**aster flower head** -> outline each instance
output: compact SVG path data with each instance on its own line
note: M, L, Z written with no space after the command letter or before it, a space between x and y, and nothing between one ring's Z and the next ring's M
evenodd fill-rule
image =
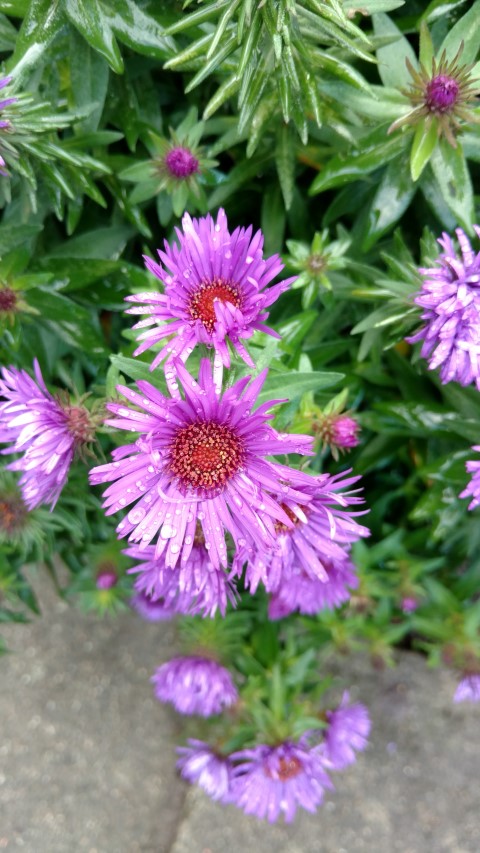
M46 503L53 509L66 482L69 469L76 451L80 453L94 437L94 427L89 413L83 406L71 405L69 401L62 402L51 395L45 385L38 362L35 358L34 362L35 382L26 371L3 367L0 382L0 397L5 398L0 404L0 443L10 443L11 447L1 451L1 453L22 453L21 457L8 465L7 470L22 471L19 483L24 501L29 510Z
M458 495L462 498L472 498L467 509L472 510L480 505L480 460L471 460L466 463L466 471L472 475L470 482L464 490ZM473 446L471 450L480 453L480 445L478 446Z
M164 266L149 258L145 257L146 267L164 284L164 293L141 293L127 297L127 301L137 303L127 311L133 314L146 314L147 318L136 324L133 328L144 329L139 336L140 344L134 354L138 355L161 341L168 340L154 358L151 366L152 370L163 360L171 361L175 356L185 361L196 345L201 344L214 349L217 361L229 368L230 360L228 341L240 357L252 367L252 361L243 343L257 330L279 337L264 324L268 317L267 309L290 285L291 279L265 289L284 267L278 255L263 259L263 235L261 231L252 236L252 228L237 228L230 234L225 213L221 208L215 222L210 215L197 220L185 214L182 220L182 231L176 229L178 243L171 246L165 241L165 251L157 250Z
M187 563L193 548L199 522L212 566L216 569L227 564L226 531L230 534L237 548L251 547L253 542L274 543L276 521L292 527L291 519L270 492L281 494L283 498L307 502L311 497L301 490L313 480L309 475L295 472L295 483L287 484L292 469L266 460L265 456L288 453L313 454L311 437L276 433L268 424L272 401L252 409L266 377L266 370L252 381L245 376L222 394L215 385L210 362L205 359L201 364L197 383L180 362L176 363L177 378L183 388L183 399L176 383L175 397L168 398L146 381L137 382L138 392L120 385L117 390L136 407L131 409L120 403L111 403L106 407L116 416L106 422L112 426L141 434L136 442L113 450L113 462L94 468L90 474L92 484L113 482L104 493L104 505L109 515L135 503L116 529L120 536L129 535L129 542L140 542L143 550L158 535L155 551L156 559L165 553L165 565L170 568Z
M142 590L136 592L130 599L129 604L134 611L144 620L149 622L170 621L176 613L175 604L168 598L160 598L155 601Z
M229 758L217 754L207 743L194 739L189 739L187 747L177 747L177 752L180 757L177 762L177 767L185 780L200 787L215 801L228 802L233 766Z
M101 568L97 575L96 580L96 586L98 590L108 590L115 586L118 582L118 577L117 573L114 568L107 565Z
M478 117L470 109L478 104L477 97L480 91L477 78L472 78L472 70L475 64L460 64L464 46L462 42L454 58L449 61L445 49L439 59L432 57L430 69L421 62L417 71L407 57L406 62L412 81L408 89L402 90L413 106L413 110L393 123L389 129L391 132L407 124L416 124L423 120L429 125L435 122L439 138L442 134L453 148L457 146L456 135L462 130L462 123L470 123L478 121Z
M480 673L472 673L464 675L464 676L459 683L454 694L454 702L458 703L467 701L472 702L480 702Z
M238 573L243 562L247 561L246 583L254 593L261 580L269 592L275 593L283 588L282 598L300 603L304 601L302 587L298 586L298 599L295 590L285 593L285 585L292 583L305 583L305 578L325 584L325 592L322 596L316 587L316 602L339 599L344 582L350 585L351 571L347 562L351 545L360 538L369 535L368 529L357 522L354 517L364 514L367 510L353 511L349 508L364 503L357 490L349 490L350 486L359 481L360 477L348 477L349 471L335 475L322 474L303 486L303 491L311 496L308 504L301 506L286 495L281 505L291 521L288 526L278 521L276 525L276 547L267 551L259 546L249 556L241 551L237 554L234 565ZM293 484L297 472L292 472Z
M304 309L309 308L316 300L320 292L332 291L332 280L331 273L346 268L349 259L346 255L352 241L346 231L339 226L337 239L331 242L328 229L316 233L310 246L305 243L293 240L287 240L287 247L290 254L285 258L288 268L300 273L292 285L292 289L303 289L302 298L302 305Z
M146 611L153 612L155 607L162 608L166 618L176 613L214 617L218 611L224 617L229 600L234 607L236 603L236 592L233 584L222 569L213 567L202 535L197 529L192 549L187 559L183 560L174 569L165 565L165 552L156 559L154 545L141 550L137 544L126 550L125 554L141 562L128 572L137 574L135 588L137 595L131 603L140 614L147 618Z
M254 748L231 754L230 759L235 765L231 783L229 800L246 813L273 823L283 814L286 822L292 822L298 807L314 813L322 802L325 789L332 789L333 786L326 772L324 763L320 755L300 740L296 743L287 741L277 746L260 745Z
M171 703L180 714L208 717L218 714L235 704L238 698L238 693L230 673L217 662L209 658L186 656L172 659L158 668L151 680L154 685L155 696L159 701Z
M460 249L460 255L448 234L444 233L438 241L443 250L433 268L423 268L419 270L424 279L422 288L413 301L423 309L421 317L425 324L414 334L406 339L410 344L422 340L421 356L429 359L429 370L440 368L440 377L443 384L454 380L464 386L474 383L480 391L480 253L475 254L469 240L463 230L458 228L456 233ZM475 234L480 238L480 226L474 225Z
M362 751L366 748L371 726L369 715L365 706L359 703L349 704L349 691L345 691L340 705L335 711L328 711L326 715L328 726L324 733L324 740L320 747L324 759L332 769L338 770L342 769L356 761L355 751Z
M309 577L299 566L291 566L291 574L285 571L278 586L269 601L268 611L269 619L274 620L283 618L295 611L305 615L314 615L324 609L333 609L339 606L349 599L351 594L350 590L355 589L359 583L354 566L350 560L346 559L341 561L322 561L327 575L327 580Z

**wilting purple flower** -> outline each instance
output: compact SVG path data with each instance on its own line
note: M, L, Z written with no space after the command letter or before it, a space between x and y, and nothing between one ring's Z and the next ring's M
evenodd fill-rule
M151 370L165 358L169 360L177 356L185 361L199 342L215 349L217 361L228 367L230 363L227 339L243 360L252 367L252 361L242 342L258 330L279 336L263 324L268 317L267 309L289 286L293 278L265 290L267 286L284 267L278 255L263 260L263 236L260 230L252 238L252 228L237 228L231 235L228 230L225 212L220 209L215 223L210 215L196 220L185 214L182 220L183 231L176 229L179 245L165 243L165 251L157 250L165 268L150 258L145 258L146 266L164 285L164 294L148 292L126 297L129 302L142 303L128 309L129 313L150 315L133 328L148 328L139 337L140 345L134 354L138 355L164 339L170 338L153 360Z
M178 712L188 715L198 715L207 717L218 714L227 708L235 704L238 698L238 693L230 674L225 668L213 660L207 658L186 656L172 659L159 667L151 680L154 684L155 695L158 700L164 702L170 702Z
M422 319L426 322L417 333L406 339L410 344L422 340L421 356L429 359L429 369L440 367L440 377L443 384L454 380L464 386L474 383L480 391L480 253L475 254L465 233L459 227L456 232L461 251L460 257L450 237L445 232L438 241L444 250L437 260L435 268L419 269L424 278L421 290L414 299L415 303L423 308ZM474 226L476 234L480 237L480 227Z
M165 166L172 177L181 179L186 178L199 171L199 161L189 149L182 146L177 146L169 150L164 159Z
M180 756L177 762L177 766L183 778L192 784L197 784L214 800L227 803L232 773L232 765L228 757L223 757L217 754L207 743L194 739L188 739L189 747L177 747L177 752Z
M472 460L466 462L466 471L472 475L470 482L465 489L458 495L462 498L472 497L472 501L469 504L468 509L472 510L480 504L480 460ZM480 452L480 445L471 447L473 451Z
M175 599L161 598L154 600L143 591L141 589L130 598L129 603L133 610L135 610L140 617L149 622L168 621L178 612L175 608Z
M237 763L234 769L231 784L229 800L247 813L274 823L283 812L286 822L292 821L298 806L313 813L323 800L324 790L333 786L325 770L324 762L318 752L308 749L302 738L297 744L289 741L274 747L263 745L232 754L230 760Z
M34 359L35 382L25 370L18 370L14 367L2 369L3 379L0 379L0 396L6 399L0 403L0 442L12 443L12 448L2 450L1 453L23 453L22 457L6 466L10 470L23 472L19 482L24 501L30 510L42 504L50 504L52 510L65 484L75 450L93 439L93 430L87 410L82 407L63 404L52 396L46 388L38 362Z
M238 549L256 541L271 546L275 539L275 522L283 523L288 528L293 523L278 501L268 494L267 489L283 495L281 500L308 501L311 496L298 490L312 482L312 476L295 472L295 486L285 484L292 469L264 460L264 456L281 453L312 454L312 439L306 436L279 434L267 424L272 400L251 411L266 377L266 370L249 383L249 377L241 379L218 397L210 363L206 358L201 362L198 384L178 360L175 365L185 396L168 399L148 382L139 380L137 392L120 385L117 390L138 408L129 408L119 403L110 403L107 408L117 416L106 422L120 429L139 432L140 436L135 443L117 448L112 453L115 462L93 468L90 475L93 484L115 481L104 493L104 504L109 515L135 502L134 506L116 528L120 536L129 535L130 542L140 541L144 549L159 532L155 553L157 558L165 552L165 566L174 568L179 560L186 564L193 548L198 520L213 567L227 566L226 531L230 533Z
M154 607L154 602L162 602L165 613L179 613L191 615L200 614L213 617L218 609L224 617L228 600L235 606L236 602L235 588L223 570L214 567L204 544L198 540L202 538L197 531L194 544L189 555L173 568L167 567L165 563L165 552L156 559L154 545L143 549L136 545L131 547L123 553L142 562L128 572L138 574L134 588L149 601L149 607Z
M473 673L464 676L459 683L454 694L454 702L462 702L466 701L475 702L480 702L480 673Z
M323 609L333 609L339 606L350 598L350 590L358 587L358 579L355 573L355 568L349 559L341 561L322 561L329 579L321 580L308 576L301 568L295 566L290 574L286 571L269 602L268 613L270 619L274 620L283 618L296 610L304 615L314 615Z
M324 742L319 746L324 759L332 769L340 770L356 761L355 751L363 751L366 747L371 725L369 715L365 705L358 703L349 705L349 693L345 691L340 705L335 711L328 711L326 715L328 726L324 733Z
M357 496L357 490L340 492L357 482L361 477L345 477L346 472L332 476L324 474L312 479L310 484L301 484L302 491L309 494L311 499L307 506L300 506L286 494L281 506L291 521L288 526L281 522L276 523L276 548L267 550L258 545L250 557L240 550L235 559L235 567L238 574L243 562L247 561L246 583L254 593L261 580L269 592L276 592L282 582L287 582L296 573L301 572L313 580L319 580L328 585L330 566L347 560L351 544L361 537L370 535L368 529L355 522L355 517L367 511L353 512L348 507L363 503L363 499ZM291 471L290 484L295 485L298 472Z

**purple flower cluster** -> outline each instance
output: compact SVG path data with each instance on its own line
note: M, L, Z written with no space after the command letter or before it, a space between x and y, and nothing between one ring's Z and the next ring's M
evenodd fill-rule
M443 249L435 268L419 269L424 278L421 291L415 297L415 303L423 308L422 319L426 322L415 334L407 339L410 344L422 340L421 356L429 359L429 369L440 368L440 377L443 384L454 381L466 386L474 383L480 391L480 253L475 254L469 240L463 230L458 228L456 232L461 254L459 255L449 235L444 233L438 241ZM474 226L476 234L480 238L480 226Z
M472 510L480 504L480 460L471 460L466 463L466 471L472 475L470 483L467 486L460 494L460 498L471 498L468 509ZM473 446L472 451L480 452L480 446Z
M458 703L467 701L472 702L480 702L480 673L471 673L465 675L458 684L454 696L454 701Z
M25 371L14 368L3 368L0 383L0 412L0 443L10 443L11 447L1 451L1 453L22 453L21 457L8 465L6 469L23 472L19 482L23 498L30 511L42 504L47 504L53 509L66 482L75 451L93 439L93 430L87 410L82 407L62 403L51 395L47 389L38 363L35 358L34 367L36 382Z
M314 813L323 800L325 790L333 788L328 771L341 770L355 761L355 752L365 750L370 729L370 722L366 708L360 704L349 705L347 692L337 710L327 712L326 728L308 732L296 742L289 740L274 746L263 744L226 755L221 754L202 741L190 740L187 747L178 748L179 758L177 765L183 777L192 784L198 784L214 800L235 805L246 813L275 823L282 814L287 822L293 821L298 807Z

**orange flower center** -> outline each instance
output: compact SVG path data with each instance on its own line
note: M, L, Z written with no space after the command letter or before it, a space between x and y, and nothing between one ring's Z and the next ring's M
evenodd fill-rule
M171 448L170 470L181 482L184 487L210 491L223 487L227 481L237 473L244 461L245 453L242 441L229 427L213 422L191 424L178 430L173 441Z
M202 281L196 291L192 294L188 308L189 315L194 320L200 320L208 331L208 332L213 333L216 320L214 305L215 302L230 303L236 308L240 307L241 301L238 289L235 285L220 278L215 278L211 281Z
M289 758L280 758L278 764L277 773L276 771L275 777L270 770L266 769L266 775L272 778L277 778L281 781L284 782L296 777L298 775L303 771L303 766L300 760L297 757L293 756Z

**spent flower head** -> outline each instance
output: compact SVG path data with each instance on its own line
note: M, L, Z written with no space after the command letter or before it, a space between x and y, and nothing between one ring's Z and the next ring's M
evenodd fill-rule
M290 254L285 257L287 267L298 273L298 277L292 285L292 289L303 289L302 298L302 304L304 309L309 307L314 303L321 292L331 290L332 286L331 273L345 268L349 262L346 253L351 245L351 240L346 231L339 226L336 240L330 241L328 228L316 233L310 246L306 243L288 239L286 244Z
M214 801L227 802L229 797L233 766L228 756L223 756L214 751L210 745L200 740L189 739L187 747L177 747L177 752L180 756L177 762L177 767L185 780L202 788Z

